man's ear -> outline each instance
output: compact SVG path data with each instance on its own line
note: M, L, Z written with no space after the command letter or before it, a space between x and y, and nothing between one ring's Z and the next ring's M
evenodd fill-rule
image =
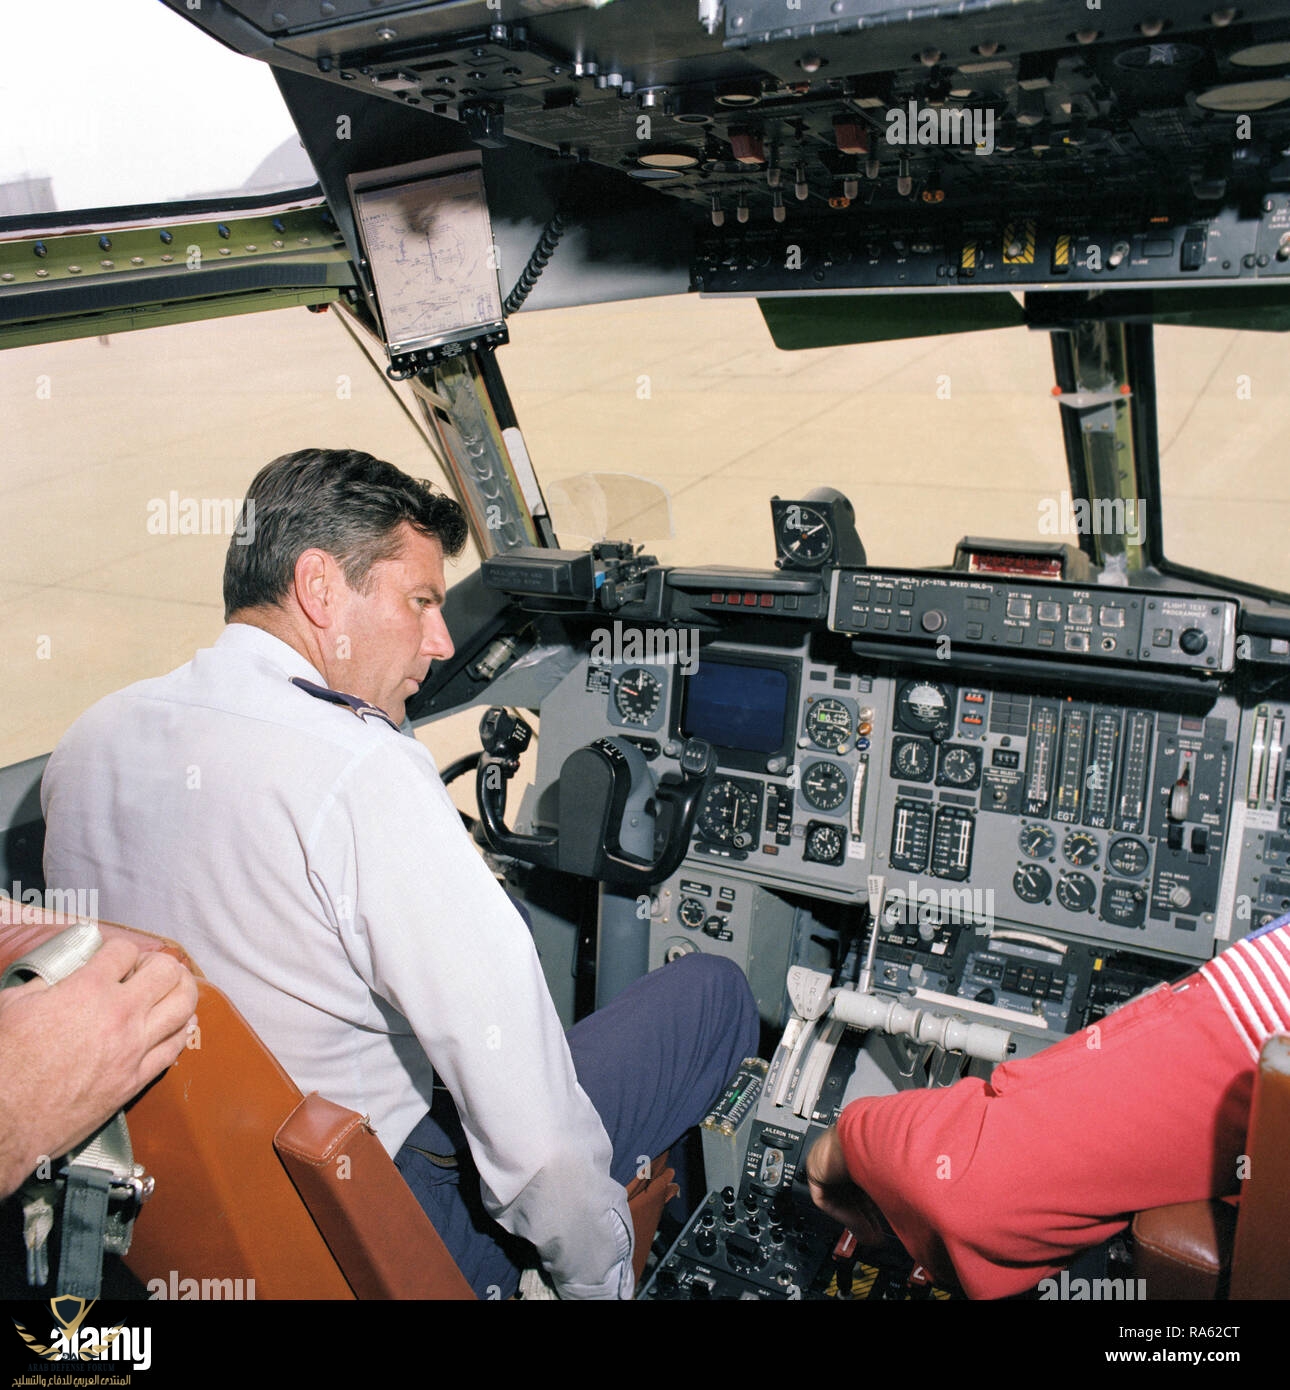
M301 610L315 627L326 629L335 623L342 579L340 568L333 557L321 549L311 548L301 553L295 564L293 578L294 595Z

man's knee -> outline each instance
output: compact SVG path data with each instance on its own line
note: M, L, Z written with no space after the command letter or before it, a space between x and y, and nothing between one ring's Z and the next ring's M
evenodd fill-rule
M759 1028L757 1006L743 970L732 960L712 954L693 952L666 966L665 970L677 972L678 983L683 974L685 989L693 992L695 1008L710 1018L722 1018L726 1028L737 1032L741 1040L743 1051L750 1055L757 1050Z

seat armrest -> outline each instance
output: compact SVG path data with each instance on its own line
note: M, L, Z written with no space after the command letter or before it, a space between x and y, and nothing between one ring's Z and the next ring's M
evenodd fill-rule
M1164 1206L1136 1213L1132 1225L1135 1275L1144 1281L1146 1298L1150 1300L1211 1300L1224 1296L1231 1264L1233 1237L1237 1212L1224 1201L1206 1199Z
M359 1299L473 1299L475 1295L365 1117L312 1093L304 1098L274 1135L274 1148L353 1291Z
M1231 1297L1238 1300L1290 1300L1290 1165L1290 1034L1270 1036L1263 1045L1256 1072L1251 1108L1240 1219L1237 1228L1232 1266Z

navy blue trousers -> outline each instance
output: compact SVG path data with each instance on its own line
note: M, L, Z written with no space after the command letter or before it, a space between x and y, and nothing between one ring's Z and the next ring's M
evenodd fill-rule
M759 1039L757 1008L741 969L725 958L693 953L638 980L602 1008L566 1032L578 1080L600 1116L613 1146L612 1177L626 1186L636 1174L641 1155L657 1157L707 1114L744 1058L756 1055ZM439 1089L433 1109L411 1133L394 1161L478 1297L508 1298L516 1291L520 1268L531 1262L532 1246L506 1233L484 1210L478 1180L451 1098Z

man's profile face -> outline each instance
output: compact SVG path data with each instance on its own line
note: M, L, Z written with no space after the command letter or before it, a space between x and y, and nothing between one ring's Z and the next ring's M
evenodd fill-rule
M432 660L449 658L455 650L441 611L446 591L442 546L403 522L399 527L403 545L392 559L376 563L369 572L366 593L346 588L342 613L334 630L337 667L343 674L338 687L379 707L397 723L402 723L406 702L424 680Z

